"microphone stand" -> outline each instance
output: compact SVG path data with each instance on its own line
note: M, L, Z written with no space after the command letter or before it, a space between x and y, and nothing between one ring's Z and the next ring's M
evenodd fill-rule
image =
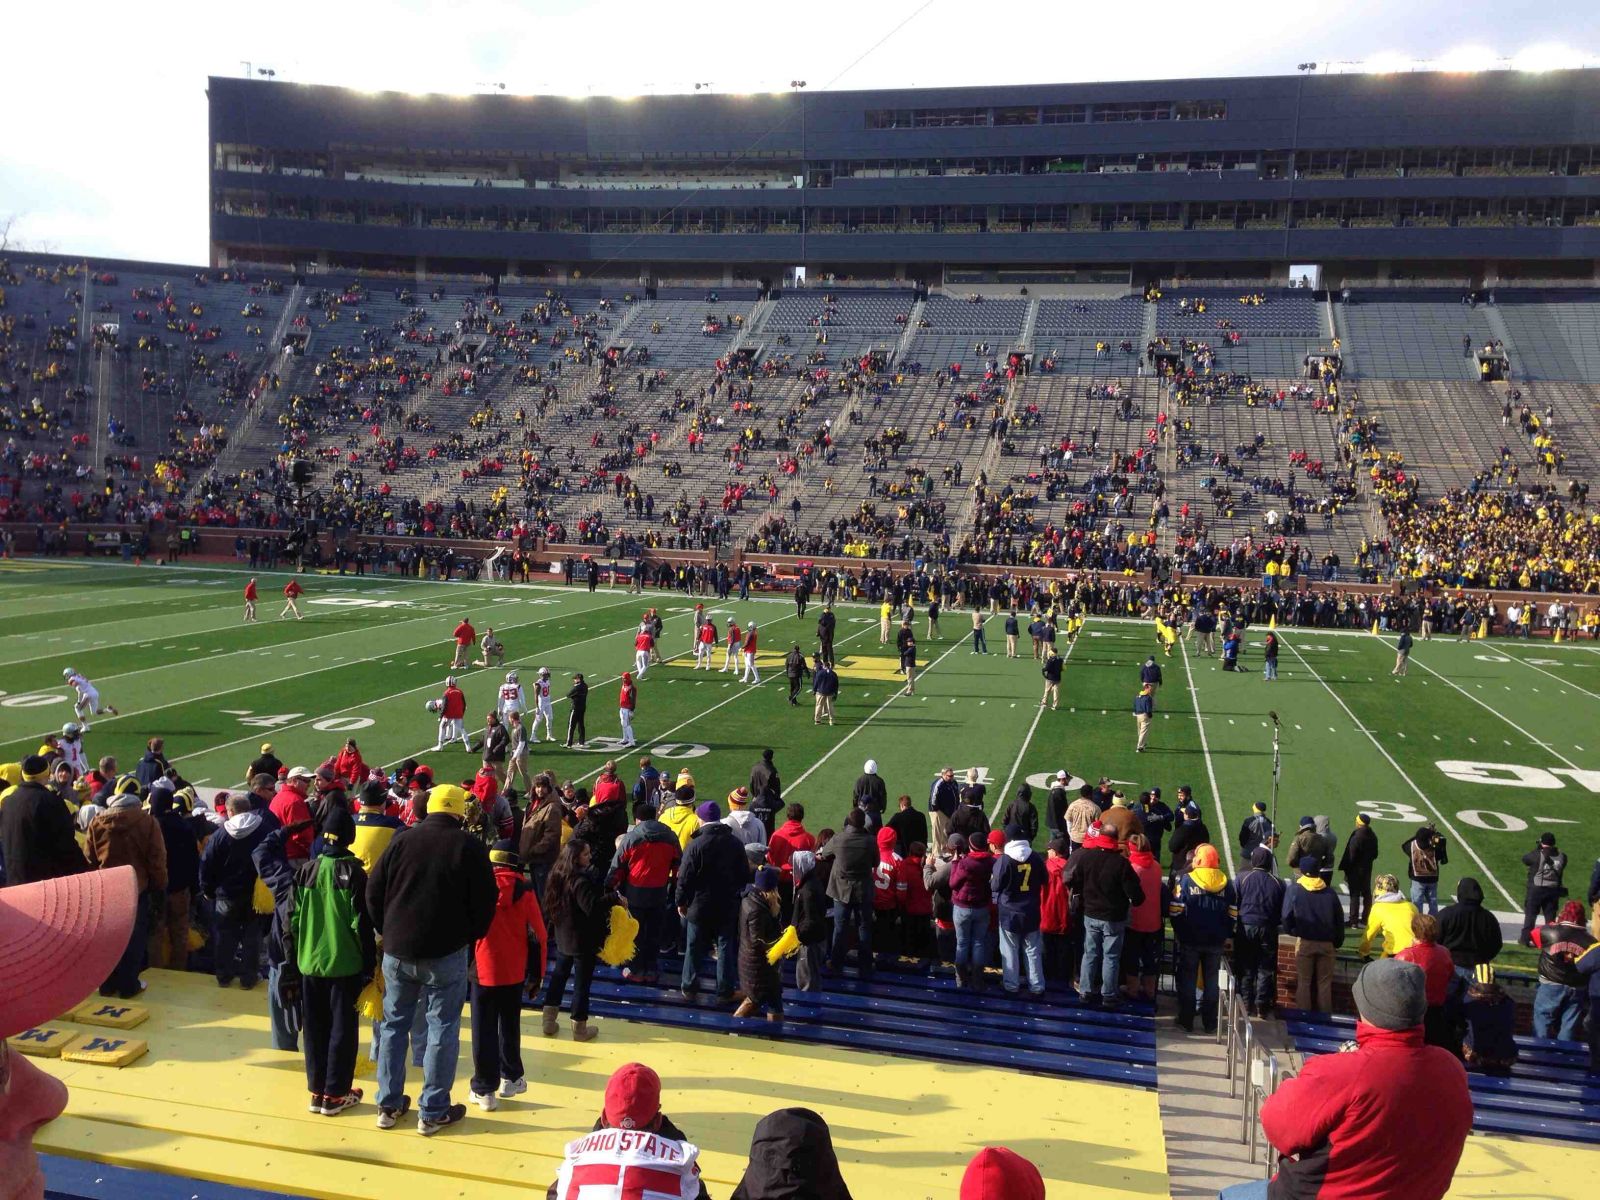
M1278 797L1281 768L1280 745L1280 721L1276 712L1272 711L1268 713L1272 723L1272 776L1271 799L1271 818L1274 834L1278 829Z

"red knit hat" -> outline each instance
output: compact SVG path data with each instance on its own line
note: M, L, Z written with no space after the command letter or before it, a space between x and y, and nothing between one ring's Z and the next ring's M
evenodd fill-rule
M604 1123L609 1127L625 1129L647 1129L653 1127L660 1114L661 1079L654 1070L640 1063L628 1063L618 1068L611 1077L606 1087L603 1112Z
M1029 1161L1007 1148L985 1147L969 1162L962 1179L958 1200L1044 1200L1046 1194L1040 1171Z
M1005 844L1005 835L1003 830L991 830L987 836L987 844L993 850L1002 850Z

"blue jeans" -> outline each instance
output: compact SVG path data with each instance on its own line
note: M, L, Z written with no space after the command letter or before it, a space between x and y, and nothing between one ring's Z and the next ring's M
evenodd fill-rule
M411 1051L411 1065L420 1070L424 1065L426 1044L425 1027L425 998L419 990L413 1013L412 1028L416 1030L420 1025L424 1031L423 1036L409 1038ZM369 1056L374 1063L378 1062L381 1054L380 1048L384 1018L380 1017L371 1022L371 1031Z
M1218 1200L1268 1200L1269 1193L1267 1180L1259 1180L1251 1182L1233 1185L1223 1189L1219 1196Z
M1415 880L1411 881L1410 899L1419 912L1434 915L1438 914L1438 884L1436 879L1432 881Z
M716 949L716 992L719 997L728 997L734 990L734 974L736 970L736 950L734 926L730 921L719 927L684 919L685 944L680 983L683 992L692 993L698 990L698 971L701 958L714 945Z
M466 947L449 955L435 959L403 960L385 953L382 964L385 982L384 1011L378 1062L378 1103L381 1108L399 1109L406 1079L406 1050L420 997L426 1024L426 1048L423 1065L423 1085L418 1106L419 1117L432 1120L443 1118L451 1104L450 1095L458 1065L461 1015L468 988L468 951Z
M870 978L874 970L874 961L872 956L874 912L871 900L859 903L849 903L836 901L832 907L833 933L830 954L830 966L836 971L843 967L851 931L855 930L859 972L862 978Z
M1040 930L1023 933L1010 930L1002 925L999 936L1003 973L1003 986L1007 992L1019 992L1022 961L1025 960L1030 991L1036 995L1044 993L1045 987L1043 969L1043 944Z
M1264 660L1264 680L1275 680L1278 678L1277 669L1277 663L1276 659Z
M989 935L990 931L990 916L987 908L969 908L954 906L953 913L956 940L955 965L958 971L980 972L987 966L990 959Z
M1542 1038L1558 1038L1564 1040L1577 1040L1579 1024L1588 1006L1586 993L1578 989L1552 982L1540 982L1535 993L1533 1020L1534 1036Z
M268 1005L273 1049L294 1052L299 1051L299 1035L301 1028L301 1013L298 1007L285 1009L280 1003L278 996L278 985L282 969L282 964L269 964L268 977Z
M1121 960L1125 937L1126 921L1118 922L1085 917L1085 940L1079 978L1079 991L1084 997L1093 996L1098 978L1100 996L1107 1001L1117 1001Z

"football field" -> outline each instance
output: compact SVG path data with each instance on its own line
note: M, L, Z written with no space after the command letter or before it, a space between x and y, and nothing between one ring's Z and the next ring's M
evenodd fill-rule
M526 684L539 666L550 666L561 698L578 670L591 682L587 751L539 744L532 765L587 782L618 749L617 678L633 664L632 637L645 606L663 609L665 666L651 667L638 687L637 749L618 762L630 784L637 753L650 753L662 769L690 768L702 799L722 800L771 746L789 798L806 803L809 827L838 826L864 760L875 758L892 796L905 791L922 807L939 766L982 771L992 808L1029 780L1042 807L1046 775L1107 776L1129 791L1191 785L1227 864L1238 867L1237 826L1271 789L1271 710L1282 720L1281 826L1288 837L1301 815L1328 814L1342 841L1359 809L1371 813L1382 845L1381 867L1405 874L1398 844L1427 819L1449 839L1442 893L1464 873L1479 877L1495 910L1521 909L1524 854L1547 828L1570 856L1566 885L1581 900L1600 842L1592 815L1600 787L1600 648L1593 643L1419 641L1406 679L1391 678L1394 653L1387 639L1340 631L1283 631L1279 681L1261 680L1258 629L1248 635L1243 673L1226 673L1187 642L1161 663L1166 675L1147 752L1135 755L1132 707L1141 661L1157 647L1150 623L1091 616L1067 660L1060 711L1040 711L1041 677L1026 642L1008 661L999 618L988 623L989 655L971 653L969 613L948 611L938 640L917 617L921 672L915 696L902 696L893 645L881 645L875 609L841 604L835 650L842 680L835 727L813 725L809 691L791 708L780 661L793 643L814 653L816 603L802 623L787 596L706 604L724 633L729 616L761 627L760 685L740 684L734 674L691 670L692 598L681 593L466 583L306 574L302 621L278 618L285 574L260 572L260 623L241 624L243 572L223 566L167 567L24 560L0 564L0 761L17 761L74 715L63 669L83 672L122 715L96 718L85 740L90 761L111 753L127 771L156 734L187 779L208 788L235 787L263 741L287 763L315 766L353 736L371 765L419 757L443 780L470 777L478 761L459 747L435 753L436 722L423 705L441 691L459 618L496 629ZM460 673L471 728L480 729L503 672L472 668ZM559 701L555 721L564 732L568 706Z

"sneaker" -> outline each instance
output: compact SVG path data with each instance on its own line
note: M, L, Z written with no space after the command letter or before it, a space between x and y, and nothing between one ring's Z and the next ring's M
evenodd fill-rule
M231 986L232 982L233 982L231 977L217 977L217 987L225 989Z
M524 1078L519 1078L514 1080L502 1080L497 1092L499 1098L509 1098L523 1094L527 1091L527 1085Z
M400 1104L398 1108L380 1107L376 1122L377 1127L384 1130L391 1129L397 1124L400 1118L410 1111L412 1100L409 1095L402 1095Z
M320 1114L323 1110L323 1105L327 1098L319 1094L311 1093L307 1111L314 1114Z
M464 1120L466 1115L466 1104L453 1104L442 1115L435 1119L429 1119L419 1114L417 1125L417 1132L424 1137L430 1137L440 1130L457 1124Z
M353 1088L343 1096L323 1096L320 1111L323 1116L335 1116L359 1103L363 1095L362 1089Z
M498 1106L498 1100L495 1093L479 1093L470 1091L470 1100L486 1112L495 1111Z

